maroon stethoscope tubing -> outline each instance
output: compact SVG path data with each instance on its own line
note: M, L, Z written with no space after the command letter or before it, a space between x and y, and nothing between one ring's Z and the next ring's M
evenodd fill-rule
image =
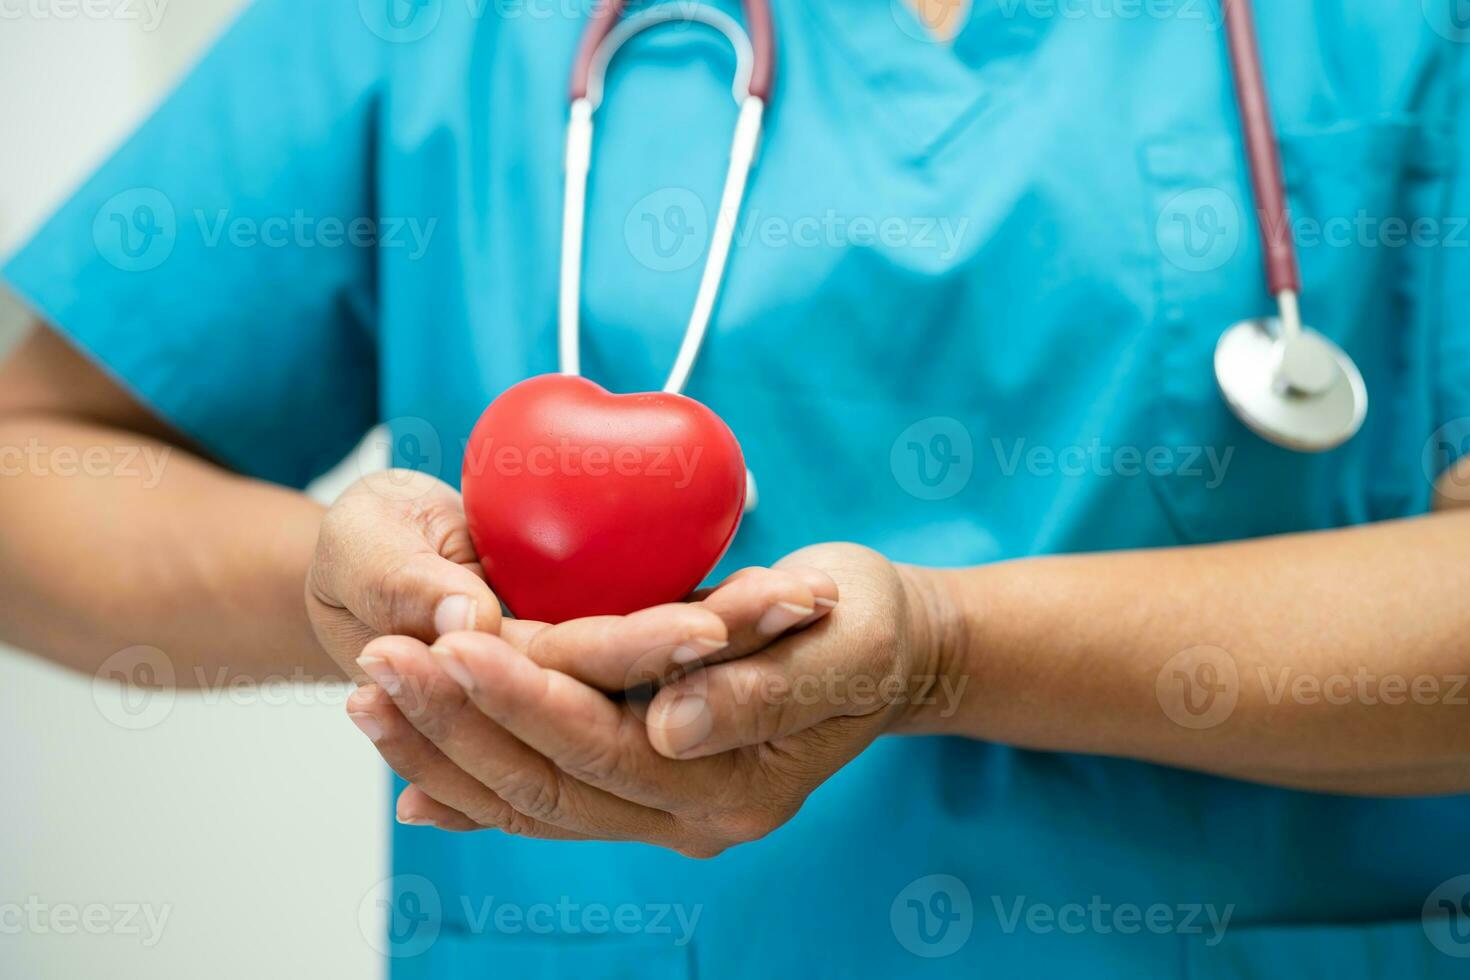
M1236 94L1250 168L1254 199L1259 210L1268 284L1272 295L1300 292L1299 266L1287 207L1279 142L1269 106L1252 7L1250 0L1224 0L1225 21Z
M743 0L745 30L750 39L753 57L748 93L768 103L774 75L775 50L773 21L769 0ZM626 6L626 0L602 0L592 14L578 48L572 70L569 96L572 101L586 97L591 64L596 51L620 20Z

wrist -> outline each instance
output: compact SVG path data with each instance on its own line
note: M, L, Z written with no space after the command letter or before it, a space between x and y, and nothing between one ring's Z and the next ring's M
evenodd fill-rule
M906 565L896 565L904 590L904 605L907 615L906 633L910 655L909 675L905 700L887 727L892 734L933 734L945 731L945 723L955 712L968 687L967 655L969 636L962 605L957 600L952 571Z

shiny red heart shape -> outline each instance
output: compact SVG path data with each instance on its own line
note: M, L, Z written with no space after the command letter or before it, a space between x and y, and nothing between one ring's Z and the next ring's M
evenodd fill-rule
M461 486L470 535L492 588L516 617L551 622L598 614L622 614L683 598L700 584L727 550L741 519L746 490L744 458L734 434L713 411L686 396L664 393L614 394L579 376L542 375L517 383L494 400L478 420L466 447Z

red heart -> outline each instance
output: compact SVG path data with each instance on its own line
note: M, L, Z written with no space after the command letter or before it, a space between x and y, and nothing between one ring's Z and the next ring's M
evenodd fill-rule
M660 393L616 395L581 377L545 374L513 385L488 406L470 435L463 466L462 489L469 530L491 586L517 617L552 622L596 614L622 614L682 598L699 585L729 547L742 513L746 487L743 454L732 432L713 411L683 395Z

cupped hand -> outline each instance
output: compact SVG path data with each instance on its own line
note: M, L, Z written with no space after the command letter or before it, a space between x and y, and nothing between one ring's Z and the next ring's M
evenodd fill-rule
M391 719L395 711L412 723L380 729L377 747L410 784L398 801L399 819L458 831L492 827L527 836L645 841L704 858L763 835L792 817L812 790L900 720L916 686L928 675L927 608L914 581L876 553L856 546L828 545L797 552L772 569L741 572L694 605L718 610L729 631L730 647L667 680L649 703L613 697L547 662L569 665L582 657L568 625L533 630L524 638L508 621L504 637L462 631L441 637L432 647L407 636L379 639L367 651L384 681L355 695L349 710ZM825 606L814 592L806 605L750 601L778 583L817 581L821 576L835 584ZM436 751L453 765L434 765ZM544 644L561 648L549 657Z
M361 478L342 493L322 518L315 554L305 584L306 605L318 642L351 678L367 680L355 664L367 642L382 635L406 635L430 642L443 633L462 630L498 631L501 620L501 606L485 580L468 533L460 494L445 483L425 474L407 470L389 470Z
M437 711L427 711L437 688L460 690L443 674L396 676L377 647L413 640L421 647L446 633L461 631L503 632L509 643L537 663L607 692L649 688L696 666L746 654L778 633L822 617L836 600L836 588L824 574L807 570L749 569L698 602L673 603L625 616L594 617L557 625L502 619L499 602L485 581L468 534L460 495L447 485L423 474L398 470L368 476L346 490L323 518L316 554L306 581L306 603L319 643L364 688L349 701L349 713L370 738L396 746L403 753L389 760L405 777L433 787L474 787L469 793L441 790L441 796L464 807L445 816L445 823L490 822L487 813L511 818L504 805L414 727L441 733L444 724ZM511 740L480 716L486 741L505 746ZM394 690L398 702L383 696L382 687Z

